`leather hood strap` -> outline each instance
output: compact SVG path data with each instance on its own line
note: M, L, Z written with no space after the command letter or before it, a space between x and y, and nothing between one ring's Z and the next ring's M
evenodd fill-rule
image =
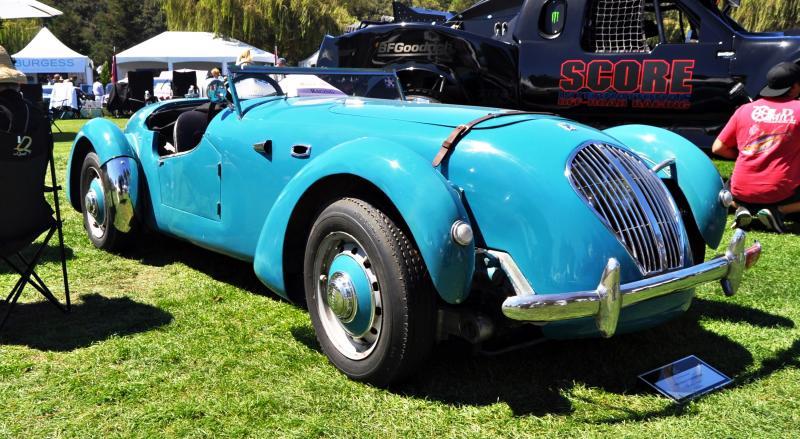
M495 113L490 113L467 123L456 127L442 144L440 149L432 162L433 167L438 167L442 162L456 147L459 142L477 125L489 120L502 117L522 115L541 115L545 113L534 112L518 111L511 110Z

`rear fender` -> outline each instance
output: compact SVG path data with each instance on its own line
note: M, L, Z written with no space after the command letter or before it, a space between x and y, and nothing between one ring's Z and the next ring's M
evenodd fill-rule
M334 147L313 160L290 181L279 196L270 212L262 229L256 251L254 269L261 281L284 297L288 296L284 255L287 231L294 210L305 193L317 182L331 176L349 175L358 177L372 183L391 201L410 231L431 276L434 285L441 298L450 303L461 303L469 293L475 262L475 245L461 246L451 240L451 227L456 220L470 222L457 192L442 175L431 166L429 158L424 158L403 145L372 138L361 138Z
M679 135L664 129L643 125L625 125L608 129L603 132L615 138L647 160L657 164L670 159L675 159L676 175L672 175L686 198L699 231L709 247L717 248L724 232L727 210L720 202L719 195L723 187L723 182L716 168L708 157L696 145ZM661 176L666 177L662 171Z

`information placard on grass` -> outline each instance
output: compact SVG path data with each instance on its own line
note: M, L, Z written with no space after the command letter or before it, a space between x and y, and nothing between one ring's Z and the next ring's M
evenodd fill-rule
M718 389L733 381L726 376L695 356L692 355L651 371L641 374L639 378L662 394L681 404L685 403Z

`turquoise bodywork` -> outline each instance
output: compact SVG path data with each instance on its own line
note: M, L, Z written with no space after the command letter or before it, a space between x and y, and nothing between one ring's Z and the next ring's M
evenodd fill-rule
M77 146L85 142L91 144L93 149L98 156L101 166L113 158L122 157L138 158L138 154L133 148L133 139L126 135L110 120L99 118L91 120L85 124L75 138L73 145L73 152L69 156L67 168L66 179L68 187L67 194L68 199L73 207L80 209L81 201L71 186L76 184L86 151L79 151L79 154L75 154Z
M287 297L287 269L284 259L289 227L298 204L309 191L332 176L368 181L389 199L414 238L441 300L453 304L462 303L470 293L476 264L475 245L460 246L451 240L451 227L457 219L473 225L479 246L510 253L538 295L595 289L606 260L616 257L622 265L622 283L641 279L641 274L627 251L576 193L565 176L566 163L574 150L589 140L630 147L654 162L671 153L677 157L677 179L709 244L716 247L726 214L717 201L719 177L715 169L697 161L698 150L665 132L652 131L655 141L644 142L641 127L623 127L603 132L575 123L550 115L518 115L485 122L471 131L439 169L432 167L431 160L454 128L498 109L351 98L295 98L273 97L242 101L242 117L230 108L223 109L211 122L199 145L188 152L159 157L156 135L144 123L153 112L188 105L200 105L204 100L182 100L148 106L134 115L123 132L106 120L87 122L76 139L67 173L79 172L83 160L81 142L89 142L103 162L123 155L139 161L141 220L158 231L251 263L258 277L275 292ZM689 307L694 291L688 291L624 309L619 331L656 324ZM547 325L546 330L553 338L597 335L576 321ZM309 158L292 157L293 145L312 146ZM271 152L258 152L253 145L271 141Z

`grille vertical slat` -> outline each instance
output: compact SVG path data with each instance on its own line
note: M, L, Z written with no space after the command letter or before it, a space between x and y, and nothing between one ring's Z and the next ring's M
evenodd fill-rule
M620 148L600 143L590 143L578 150L568 164L568 176L574 188L613 232L635 260L643 274L647 275L679 268L683 266L683 228L680 217L668 191L660 180L637 155Z
M646 231L635 225L644 223L641 218L637 216L637 212L625 209L621 200L625 199L630 189L626 189L623 184L624 178L618 173L613 176L609 174L613 168L603 156L591 150L587 150L585 156L580 158L585 160L592 165L592 169L596 169L595 176L599 172L606 176L605 181L597 177L598 183L605 187L605 192L614 198L610 200L603 198L604 202L611 204L617 211L617 218L624 222L624 228L615 230L629 235L627 241L630 245L629 251L649 269L655 261L647 246L642 245L645 240ZM603 218L609 218L605 214Z
M637 232L636 240L633 244L638 246L643 249L642 256L642 264L647 272L654 270L657 265L659 258L656 251L657 250L645 243L653 241L655 237L649 227L649 222L638 204L626 202L629 198L634 197L632 186L621 172L601 150L587 149L587 155L591 157L593 156L604 162L606 166L616 174L618 183L615 188L618 195L616 202L628 209L623 209L630 217L632 221L631 228Z
M574 175L581 180L585 187L592 191L593 199L598 201L598 203L602 203L603 212L603 216L609 218L613 228L621 231L625 238L631 242L635 242L634 235L636 231L632 229L631 224L633 223L630 218L626 218L627 214L623 215L613 202L609 202L601 193L595 190L595 185L585 179L584 173L591 174L597 182L601 180L590 165L581 160L575 160L575 164L582 168L586 168L583 173L576 172ZM641 246L635 246L631 249L636 256L644 255L644 250Z
M648 178L648 171L643 167L630 166L632 170L638 174L640 178L648 187L650 196L658 199L653 199L651 204L655 206L655 211L659 218L659 223L664 231L669 236L665 240L668 252L668 257L670 262L681 260L680 234L678 230L678 222L669 220L674 216L669 212L674 210L673 205L670 201L666 192L656 179L652 178ZM637 160L630 152L622 152L633 160Z
M652 209L653 219L662 236L656 238L658 242L663 242L664 246L663 253L659 252L659 256L662 262L669 257L670 238L666 236L667 232L665 229L666 225L666 220L660 212L661 203L655 200L654 195L653 181L646 176L647 171L643 166L634 166L639 162L633 161L632 156L625 154L620 150L614 150L614 152L619 156L621 164L625 169L640 186L642 189L642 195L647 203Z

